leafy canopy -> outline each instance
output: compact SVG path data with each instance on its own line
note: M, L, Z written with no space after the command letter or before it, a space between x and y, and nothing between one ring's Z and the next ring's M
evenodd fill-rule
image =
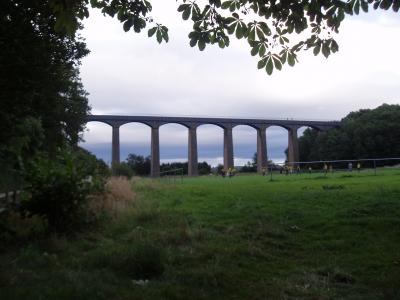
M337 159L354 159L377 158L400 157L400 124L398 121L400 117L400 105L392 105L384 104L374 109L363 109L349 114L343 119L339 128L333 129L326 132L320 133L313 129L307 129L299 139L300 161L307 161Z
M222 48L229 46L231 36L247 41L251 50L251 55L259 57L258 68L265 69L268 74L272 74L274 69L281 70L284 64L292 66L296 65L298 53L303 50L312 50L315 56L321 53L326 57L338 51L339 47L333 36L338 33L340 25L346 15L357 15L362 11L367 13L371 7L375 9L392 10L398 13L400 6L400 0L302 0L298 1L282 0L177 0L180 4L178 10L182 15L183 20L193 21L193 28L189 34L190 46L197 46L202 52L208 44L217 44ZM57 29L66 29L70 32L76 31L78 24L78 20L89 17L89 6L100 9L104 15L115 17L122 23L125 31L133 30L138 33L145 29L149 23L153 23L153 19L149 14L152 10L152 6L149 0L51 0L57 19ZM156 23L148 31L148 36L157 38L158 43L169 41L168 28L162 24Z
M0 160L0 189L12 186L19 185L18 173L23 169L24 164L34 159L38 152L45 152L50 155L54 155L62 147L66 144L75 145L80 138L79 133L83 130L90 108L88 104L87 94L82 85L79 73L80 60L89 53L83 40L77 35L55 31L55 26L59 20L55 15L49 1L35 0L9 0L0 2Z

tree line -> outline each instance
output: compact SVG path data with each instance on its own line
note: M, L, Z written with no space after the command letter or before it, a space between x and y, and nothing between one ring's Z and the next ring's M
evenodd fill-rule
M128 177L134 176L149 176L151 169L151 157L149 156L143 157L145 156L134 154L129 154L126 160L119 164L114 167L114 172L116 175L120 175ZM173 162L169 163L162 163L160 166L160 172L166 172L175 170L180 169L182 170L182 174L187 175L188 173L188 162ZM208 175L212 172L212 167L206 161L198 163L198 169L199 175Z
M300 161L336 160L400 157L400 105L395 105L383 104L375 109L362 109L350 113L342 119L340 127L324 132L318 132L317 130L309 128L305 130L303 135L299 139L299 151Z
M81 61L89 52L83 39L76 33L56 28L57 21L52 4L48 1L30 0L9 0L0 2L0 185L0 193L16 190L20 191L19 203L5 203L6 207L0 207L0 227L2 232L13 232L6 221L8 215L18 214L23 219L34 216L42 218L48 225L49 230L63 231L72 229L76 225L84 223L83 212L87 197L91 193L103 190L105 179L109 172L107 166L93 155L77 146L90 110L86 92L80 79L79 68ZM79 21L76 25L81 28Z

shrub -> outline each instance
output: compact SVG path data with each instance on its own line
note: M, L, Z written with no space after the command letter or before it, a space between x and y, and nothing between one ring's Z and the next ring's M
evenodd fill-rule
M125 177L129 179L134 175L134 173L132 169L127 163L123 162L122 163L116 164L113 167L113 175L117 176L121 176Z
M9 242L27 240L41 237L45 235L47 231L47 222L42 217L38 216L26 217L17 212L12 211L8 211L0 214L0 240L6 243Z
M62 150L52 159L45 158L41 156L38 157L26 167L23 174L25 183L24 191L22 199L22 208L30 215L37 215L47 218L50 230L60 231L64 231L82 223L84 219L83 209L85 205L88 194L94 190L100 189L102 179L95 179L100 176L90 177L93 173L89 163L75 152L68 148Z

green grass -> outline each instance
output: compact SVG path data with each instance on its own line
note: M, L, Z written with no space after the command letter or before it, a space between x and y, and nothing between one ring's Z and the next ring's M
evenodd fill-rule
M370 172L332 174L274 175L271 182L268 177L246 176L227 178L206 177L189 179L175 185L160 181L142 180L134 184L139 198L134 208L116 220L104 221L100 227L88 230L73 238L53 237L3 251L0 257L0 299L400 299L400 172L395 170L380 170L377 177Z

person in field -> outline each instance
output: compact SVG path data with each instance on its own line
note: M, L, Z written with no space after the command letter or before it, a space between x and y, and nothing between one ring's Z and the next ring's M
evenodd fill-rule
M348 171L351 172L352 172L353 165L350 161L348 164Z

